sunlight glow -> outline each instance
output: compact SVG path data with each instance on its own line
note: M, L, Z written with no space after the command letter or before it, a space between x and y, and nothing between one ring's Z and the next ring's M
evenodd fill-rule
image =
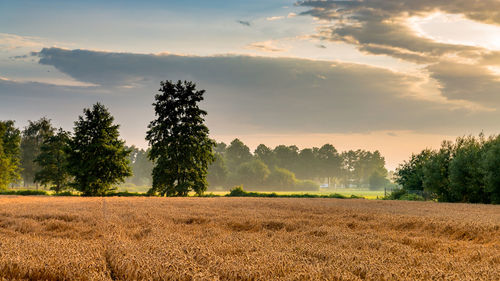
M418 35L443 43L454 44L458 44L481 47L493 50L500 50L500 26L498 26L477 22L466 18L462 15L452 14L446 14L438 12L425 17L413 17L409 19L410 26L416 31Z

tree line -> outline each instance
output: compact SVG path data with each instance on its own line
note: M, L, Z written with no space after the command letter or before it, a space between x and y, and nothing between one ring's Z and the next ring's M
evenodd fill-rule
M216 143L208 137L208 129L204 123L205 112L198 107L198 103L203 100L204 90L196 90L195 83L183 81L161 81L160 94L155 95L154 107L156 118L149 124L146 139L151 147L147 152L133 148L126 147L119 134L119 125L114 123L114 118L103 104L97 103L90 108L84 108L83 113L74 124L73 133L54 128L48 118L42 118L37 121L29 121L28 125L22 132L14 126L14 121L0 121L0 189L5 189L22 178L25 186L32 184L48 186L57 193L72 188L87 196L104 195L114 190L116 186L132 175L132 171L151 171L152 178L150 194L174 196L185 196L191 190L201 195L207 188L206 175L209 165L213 160L212 148Z
M491 136L487 138L482 134L477 137L472 136L458 137L455 142L444 141L439 149L434 150L426 149L417 154L413 154L409 160L400 165L395 174L395 181L402 186L401 194L415 190L427 192L434 196L438 201L447 202L490 203L500 204L500 136Z
M160 94L156 95L154 104L155 119L149 124L146 139L150 143L147 150L125 146L119 135L119 127L107 108L99 103L83 110L83 114L74 124L73 132L55 128L47 118L29 122L22 132L16 128L13 121L2 121L0 125L0 189L22 179L25 186L36 185L50 186L57 193L72 187L86 195L103 195L113 190L116 185L126 181L133 184L151 186L149 193L172 196L184 196L191 190L201 195L209 186L226 188L241 184L250 189L291 190L319 190L318 182L327 182L331 186L382 188L388 184L385 160L378 151L372 152L362 150L338 152L332 144L299 150L297 146L278 145L273 149L261 143L252 154L247 146L237 138L229 144L217 143L208 137L209 132L204 123L206 112L199 108L198 103L203 100L204 90L197 90L194 82L161 82Z
M231 186L243 184L247 189L262 190L298 190L302 191L319 189L318 182L327 183L329 187L351 187L380 189L389 184L385 167L385 160L378 151L373 152L362 150L339 152L332 144L326 144L321 147L305 148L301 150L296 145L279 145L273 148L261 144L251 153L250 148L238 139L234 139L229 145L221 142L215 146L215 162L209 167L208 180L212 186Z

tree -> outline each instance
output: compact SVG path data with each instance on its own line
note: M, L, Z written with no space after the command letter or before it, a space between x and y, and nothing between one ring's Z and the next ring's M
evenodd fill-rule
M44 117L36 121L28 121L29 123L22 132L21 147L21 166L22 170L21 174L24 181L25 186L35 183L35 175L40 170L40 166L35 161L39 154L43 143L47 138L54 135L55 128L52 127L50 119Z
M268 180L269 184L282 188L293 188L297 180L296 181L295 175L294 173L286 169L282 168L275 168L271 173L268 178Z
M330 185L330 179L335 177L339 177L340 175L342 163L342 159L341 157L333 145L329 144L324 144L318 151L317 156L320 167L321 176L326 177L328 180L329 187Z
M260 160L253 160L242 164L238 167L236 175L238 183L235 184L251 185L260 186L264 185L266 180L270 174L270 171L266 164Z
M0 189L4 189L8 187L9 184L15 182L20 179L20 144L21 138L19 129L15 128L14 121L8 120L10 121L0 121Z
M273 152L270 148L263 144L261 144L255 149L254 154L255 158L262 161L263 162L269 167L273 167L275 165L275 161Z
M490 193L491 202L496 204L500 204L500 136L498 136L491 140L487 150L483 159L483 163L485 175L485 186L486 192Z
M389 184L389 180L387 178L387 170L379 170L381 169L373 171L373 172L369 179L369 185L371 190L378 190L382 189L388 185Z
M305 148L300 151L299 155L297 171L297 176L301 179L312 179L318 176L319 167L318 154L318 148Z
M427 149L420 152L422 153L412 155L410 160L406 161L402 164L396 169L395 178L396 183L400 184L405 190L423 190L423 186L424 172L423 167L428 160L432 154L432 150Z
M207 182L206 178L209 164L214 161L213 147L215 143L209 136L209 130L204 123L204 117L207 113L199 108L198 103L203 100L204 90L196 90L196 86L193 82L181 81L174 83L170 81L161 82L160 94L156 94L154 106L156 118L149 124L146 138L149 142L151 149L149 156L155 163L153 170L153 183L150 193L159 193L163 196L186 196L191 189L200 195L207 189Z
M444 140L439 151L431 152L427 161L423 165L423 190L436 194L438 200L446 202L453 201L449 183L449 168L451 160L453 156L454 150L452 143Z
M450 201L455 202L485 203L489 203L485 188L485 174L483 169L482 160L484 156L484 140L482 135L479 140L471 136L456 139L454 155L449 165L449 184L451 191Z
M74 127L74 137L69 141L68 150L68 170L70 174L74 179L74 187L87 196L103 195L114 189L112 185L124 182L125 178L132 175L131 169L129 165L128 156L131 153L126 148L123 140L119 139L119 125L113 124L114 119L105 106L97 102L91 109L84 109L84 116L80 116Z
M278 145L273 151L276 166L292 171L296 171L299 155L299 150L297 146L293 145L292 146Z
M239 165L240 165L251 160L252 158L249 147L244 144L243 142L236 138L230 144L226 149L225 156L228 167L231 171L236 171Z
M131 151L129 158L131 165L133 176L128 178L126 181L134 184L138 186L151 186L152 180L152 174L153 164L148 157L149 150L140 149L134 146L126 148Z
M51 189L58 193L68 187L70 178L67 167L67 154L68 148L67 148L70 138L70 134L62 129L60 129L54 136L50 136L45 139L40 148L40 152L34 161L40 168L35 175L34 181L43 185L51 184L52 185Z
M214 162L212 162L210 166L209 166L207 178L208 181L211 186L220 186L225 184L228 176L228 171L226 166L225 163L224 157L219 153L215 153L214 158Z

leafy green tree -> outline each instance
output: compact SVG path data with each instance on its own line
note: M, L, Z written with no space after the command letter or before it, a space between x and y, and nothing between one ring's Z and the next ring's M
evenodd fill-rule
M423 165L423 189L436 194L439 201L447 202L452 201L449 180L449 167L453 154L454 149L452 143L448 141L444 141L441 146L440 150L435 152L431 152L427 161Z
M35 161L39 154L43 143L47 138L54 135L55 128L52 127L51 120L44 117L36 121L28 121L29 123L22 132L21 147L21 165L22 171L21 173L25 186L35 183L35 176L38 171L40 171L40 166Z
M230 171L234 171L242 164L251 160L252 159L252 155L248 146L246 146L243 142L238 139L234 139L227 148L225 154L225 159L228 167Z
M483 160L483 164L485 176L485 191L491 195L489 195L491 203L500 204L500 136L498 136L491 140L485 153Z
M21 142L20 131L14 125L14 121L9 120L7 121L0 121L0 189L4 189L8 187L8 185L19 180L20 178L20 140Z
M318 162L320 166L320 176L327 178L330 187L331 178L339 177L341 172L342 158L337 151L333 145L329 144L324 144L318 151L317 156Z
M263 162L269 167L273 167L275 164L275 160L274 156L273 151L272 149L263 144L261 144L255 149L254 154L255 158Z
M156 119L149 124L146 138L149 142L151 149L149 156L155 163L153 170L153 183L150 193L159 193L163 196L187 196L191 189L200 195L207 189L207 182L206 178L209 164L214 160L213 149L215 142L209 138L209 130L204 123L204 117L207 113L199 108L198 103L203 100L204 90L196 90L196 86L193 82L181 81L174 83L170 81L161 82L160 94L156 95L154 104Z
M225 185L228 177L228 169L227 169L223 155L220 153L215 153L214 158L214 162L212 162L210 166L209 166L207 178L208 181L211 186L220 186Z
M103 195L113 190L113 185L123 182L125 178L132 175L128 156L131 151L126 149L123 140L119 139L119 125L113 124L114 119L105 106L97 102L91 109L84 109L84 116L80 116L74 127L74 137L69 141L68 152L68 170L70 174L74 179L74 187L87 196Z
M293 188L296 182L297 181L294 173L286 169L282 168L275 168L271 173L268 178L268 182L269 184L277 187L286 188Z
M297 176L301 179L312 179L316 177L320 176L320 168L318 156L318 148L304 148L299 153L298 161Z
M148 157L149 150L141 149L134 146L126 148L131 151L129 156L129 160L131 164L132 172L133 176L128 178L127 178L126 182L132 183L138 186L151 186L152 182L152 175L153 163Z
M274 157L276 164L277 167L284 168L291 171L296 171L298 161L299 157L299 151L298 147L294 145L288 146L282 145L278 145L273 151Z
M484 139L480 138L479 140L469 135L468 137L458 138L455 145L454 155L449 165L449 184L451 192L450 201L455 202L488 203L489 199L486 193L484 180L485 176L485 172L483 169L482 161L484 154Z
M388 185L389 184L389 180L387 178L387 170L379 170L381 169L373 171L373 172L369 179L369 185L371 190L378 190L382 189Z
M238 180L237 184L261 186L265 184L265 182L270 174L270 171L266 164L260 160L252 160L242 164L238 167L237 171L236 176Z
M60 128L56 135L46 137L40 148L40 152L34 162L39 165L40 169L36 172L34 181L43 185L52 185L51 189L58 193L69 187L70 176L67 167L68 164L67 159L68 144L70 139L70 134Z
M214 150L214 153L219 154L223 156L225 154L227 147L227 145L223 142L219 142L221 143L216 143Z
M432 150L427 149L418 154L412 154L410 161L406 161L402 164L396 169L395 178L396 183L400 184L405 190L423 190L424 168L423 170L424 165L428 160L432 154Z

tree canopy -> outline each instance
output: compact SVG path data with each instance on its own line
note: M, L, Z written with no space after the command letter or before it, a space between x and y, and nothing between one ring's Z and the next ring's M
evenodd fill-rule
M103 195L114 189L113 185L124 181L125 178L132 175L128 157L130 150L126 149L123 140L119 139L119 125L113 124L114 119L105 106L97 102L91 109L84 109L84 116L79 116L78 121L75 122L74 133L74 137L70 139L67 152L68 156L68 170L70 174L74 179L73 186L85 195Z
M8 187L9 184L15 182L20 179L20 143L21 139L20 132L14 125L14 121L9 120L7 121L0 121L0 189L4 189Z
M151 147L149 157L155 164L153 171L153 182L150 193L158 193L164 196L186 196L189 191L194 191L198 194L202 194L207 189L207 182L206 178L209 164L214 160L213 147L215 143L209 136L209 131L204 122L205 111L199 108L199 104L203 99L204 90L197 90L194 83L186 81L182 82L162 81L160 91L155 97L154 107L156 118L149 124L146 139Z
M35 160L35 162L39 165L40 169L36 172L34 181L44 185L52 185L51 189L58 193L65 189L69 186L70 176L67 167L68 164L67 159L68 144L70 139L70 134L60 128L55 135L47 137L42 144L40 148L40 152Z

